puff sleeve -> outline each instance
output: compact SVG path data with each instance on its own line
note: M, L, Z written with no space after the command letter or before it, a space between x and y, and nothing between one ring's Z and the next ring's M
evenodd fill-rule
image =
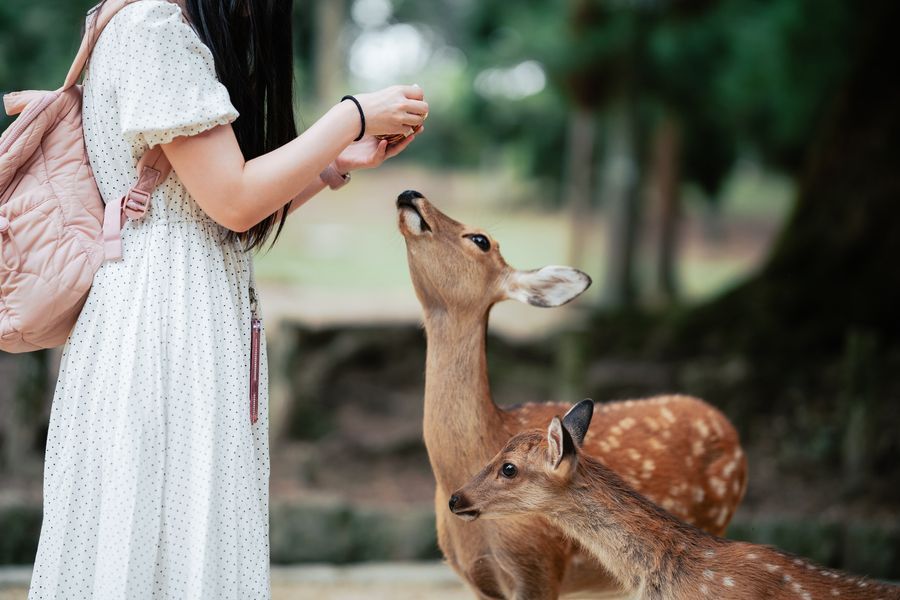
M194 135L218 125L233 122L238 116L225 87L217 78L212 53L182 16L181 7L165 0L140 0L129 5L115 15L119 69L116 80L116 93L122 136L130 143L151 146L169 142L175 137Z

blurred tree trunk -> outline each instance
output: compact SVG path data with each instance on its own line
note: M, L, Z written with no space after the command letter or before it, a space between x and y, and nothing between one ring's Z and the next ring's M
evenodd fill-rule
M602 169L602 197L607 213L607 266L606 279L603 292L605 305L616 308L627 308L633 306L637 299L637 292L634 274L634 269L640 217L639 196L639 168L637 158L637 117L633 95L625 93L610 107L605 157Z
M49 397L54 388L56 370L51 367L51 350L21 354L0 353L0 399L0 434L2 453L0 460L0 470L11 478L40 474L42 457L36 445L39 426L47 417L45 409L49 404Z
M343 75L342 66L344 62L341 52L340 39L341 29L344 23L346 9L344 0L318 0L315 4L316 39L314 56L315 66L315 93L317 101L324 106L337 101L341 94L340 91L343 84Z
M678 300L679 289L676 269L678 261L678 232L681 206L680 187L681 136L679 126L673 114L667 113L658 124L653 141L652 173L650 178L655 216L656 249L655 280L654 294L666 303L672 303Z
M569 208L571 219L569 254L569 263L573 265L581 265L584 259L586 242L591 226L590 217L591 213L592 179L594 147L596 135L596 117L591 109L577 106L570 114L567 139L566 182L566 202Z
M809 153L795 208L766 265L756 277L714 302L690 312L678 328L673 349L680 352L702 345L704 350L736 350L771 357L773 351L801 356L820 353L841 354L848 336L852 331L875 332L883 343L900 344L900 270L896 264L900 253L900 122L900 79L894 74L896 57L900 55L900 39L894 27L900 20L900 2L881 0L857 5L858 37L849 52L852 62L848 78L819 129L819 133Z

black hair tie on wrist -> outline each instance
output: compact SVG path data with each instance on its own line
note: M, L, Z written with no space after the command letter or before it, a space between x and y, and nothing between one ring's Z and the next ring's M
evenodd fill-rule
M359 101L352 95L346 95L342 97L341 101L347 100L351 100L356 106L358 110L360 118L361 123L361 127L359 135L353 141L359 141L364 136L366 127L365 116L361 105Z

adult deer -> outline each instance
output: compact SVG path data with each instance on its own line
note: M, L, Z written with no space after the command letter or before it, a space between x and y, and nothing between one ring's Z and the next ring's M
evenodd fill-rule
M639 494L606 465L578 451L591 422L593 402L587 399L573 407L563 418L553 417L548 429L522 432L513 437L489 465L449 499L450 510L465 520L530 514L545 517L608 567L629 595L636 600L690 600L705 599L753 600L762 599L806 600L830 598L861 599L900 599L900 588L829 570L771 547L723 539L680 521Z
M518 431L543 426L564 408L557 404L531 404L503 409L493 403L489 386L485 349L488 315L494 303L510 298L541 307L560 306L586 290L591 280L578 270L562 267L547 267L533 271L519 271L507 266L495 241L484 231L463 225L440 212L418 192L406 191L398 197L399 227L406 241L412 281L424 311L427 346L424 421L424 438L436 482L436 513L439 544L450 565L484 599L543 599L574 590L615 591L618 585L608 572L541 517L527 516L499 523L481 522L466 524L453 517L446 504L447 495L468 480ZM720 412L697 399L684 395L604 404L585 442L585 451L601 458L644 494L689 522L717 533L723 531L745 491L746 465L736 431Z

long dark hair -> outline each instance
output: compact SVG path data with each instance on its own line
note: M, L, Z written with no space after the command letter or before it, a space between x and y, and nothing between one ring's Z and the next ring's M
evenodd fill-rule
M228 90L232 103L241 115L232 126L246 161L276 149L298 136L293 109L293 87L292 0L184 0L187 15L201 39L211 49L219 79ZM290 206L289 201L279 213L272 214L246 232L240 233L230 232L228 237L240 239L248 250L262 246L278 223L273 242L281 232Z
M240 114L232 126L244 157L247 161L273 150L294 139L297 133L293 109L293 65L292 20L293 0L183 0L186 15L201 39L212 52L218 78L227 89L232 103ZM276 228L273 244L282 230L290 205L289 201L281 210L269 216L246 232L228 232L228 239L239 240L247 250L261 247Z

